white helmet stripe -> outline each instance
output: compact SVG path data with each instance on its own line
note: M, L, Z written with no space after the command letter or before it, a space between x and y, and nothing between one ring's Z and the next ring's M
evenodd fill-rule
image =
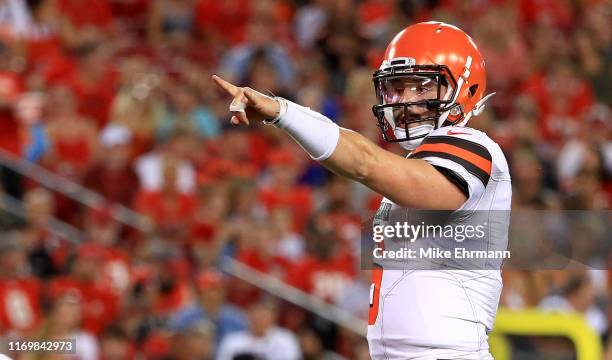
M464 72L460 75L458 80L457 81L457 89L453 98L453 103L455 102L459 95L461 91L461 89L465 81L469 77L470 73L470 69L472 62L472 57L468 56L466 61L465 68Z
M468 78L470 74L470 68L472 64L472 57L468 56L466 60L465 69L457 81L457 88L453 97L451 104L455 103L458 97L462 87L464 83L464 80ZM438 121L438 127L442 127L444 123L450 114L450 110L442 113ZM443 99L446 100L448 97L451 90L449 86L446 94ZM459 124L456 125L461 125L466 123L465 119Z

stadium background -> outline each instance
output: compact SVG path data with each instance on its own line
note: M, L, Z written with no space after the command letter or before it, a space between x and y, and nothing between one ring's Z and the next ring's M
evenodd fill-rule
M365 340L351 331L222 271L225 255L347 311L359 319L366 319L370 277L359 265L359 227L381 198L360 186L331 175L307 157L289 138L264 126L228 127L228 99L213 86L209 76L216 72L240 84L280 95L316 109L341 125L357 131L390 150L398 150L383 143L370 109L375 100L371 77L391 36L410 23L432 19L455 24L471 34L487 60L488 90L497 92L484 114L470 122L499 142L511 164L514 190L513 209L556 210L560 209L609 210L612 198L611 86L611 3L597 0L442 0L436 1L346 0L0 0L0 147L2 151L2 201L0 253L0 337L47 339L68 334L79 339L79 359L210 359L233 331L267 332L274 322L290 332L280 332L276 355L296 349L308 359L333 359L335 353L351 359L368 359ZM513 309L558 309L582 314L605 346L612 314L610 272L579 269L560 271L506 271L501 306ZM557 338L516 337L511 341L517 359L572 359L574 351L570 342ZM56 359L62 356L22 354L21 358ZM115 204L120 204L148 217L147 221ZM74 183L103 196L93 196Z

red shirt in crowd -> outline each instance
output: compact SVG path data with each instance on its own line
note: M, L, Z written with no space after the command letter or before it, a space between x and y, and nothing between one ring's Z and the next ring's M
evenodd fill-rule
M18 97L22 90L22 84L21 79L17 73L6 71L0 71L0 148L17 155L21 154L21 146L19 132L19 126L11 107L14 100Z
M573 25L576 17L572 8L568 6L569 2L556 0L520 0L518 6L520 16L525 25L530 25L536 23L542 23L564 28L567 29Z
M546 84L552 80L544 74L539 74L532 76L523 86L524 91L530 94L537 103L539 112L539 124L541 135L547 140L555 140L562 137L562 132L572 126L567 120L579 121L584 112L593 104L594 98L592 89L586 81L576 78L570 78L571 84L563 83L561 80L559 84ZM554 88L555 94L550 90Z
M11 153L15 155L20 155L21 151L21 145L19 133L19 127L17 122L13 115L11 110L0 109L0 148Z
M246 28L250 16L251 0L199 0L196 6L196 20L200 33L204 34L211 33L223 38L223 40L232 45L238 44L246 39Z
M83 329L97 335L99 334L114 321L119 313L120 305L115 294L110 288L101 286L94 282L84 282L67 276L54 278L49 285L49 295L51 299L56 299L70 292L73 293L81 299L82 303Z
M97 81L92 81L86 78L87 75L81 72L76 68L61 79L55 81L61 85L65 85L72 90L78 101L78 113L94 120L98 128L102 128L109 120L110 109L117 90L118 74L110 67L104 70L104 74L98 76Z
M238 162L227 159L212 157L205 164L200 170L199 168L197 176L199 183L204 183L208 181L220 179L226 179L232 177L244 178L248 179L253 178L257 175L257 169L253 164L246 162Z
M258 248L242 250L236 256L236 260L243 263L253 269L261 272L281 279L285 277L291 266L291 262L287 259L281 256L269 253L269 249L264 249ZM261 289L238 279L230 280L227 296L228 301L243 308L247 308L261 297Z
M294 223L293 224L293 230L300 233L304 230L307 221L312 211L312 192L310 188L306 186L297 185L285 192L280 192L276 189L271 187L260 191L259 200L263 203L267 210L271 212L280 208L287 208L291 211Z
M138 177L130 164L128 164L124 167L113 169L100 164L94 166L88 170L84 177L83 184L88 188L92 189L105 197L110 202L117 202L126 206L131 205L133 197L138 187L139 183Z
M85 1L81 0L56 0L57 8L60 13L68 18L73 26L79 29L89 26L103 28L111 27L113 18L112 9L107 0L89 0Z
M297 263L290 271L288 275L287 282L292 285L303 290L328 301L334 302L355 275L354 260L349 254L340 252L340 253L327 260L322 260L309 255Z
M0 334L13 330L21 333L25 333L36 330L41 320L41 308L40 304L41 286L39 280L35 278L23 278L21 279L0 279Z
M157 224L161 226L168 225L177 225L190 223L193 214L196 208L196 201L192 195L181 193L177 193L169 200L164 198L164 193L157 191L141 191L135 196L134 203L134 209L147 215Z
M248 250L244 250L237 254L236 259L241 262L254 269L263 273L274 275L276 277L283 278L285 274L291 265L291 262L283 256L270 254L270 255L265 254L266 250L260 249L250 249Z
M159 293L154 302L153 306L153 310L156 315L167 315L175 312L188 305L191 301L193 297L191 291L189 284L186 281L178 280L171 292L165 294Z
M54 144L56 153L61 162L70 165L71 169L78 170L83 170L89 165L93 156L93 150L92 145L89 140L82 136L74 138L69 138L63 137L56 139ZM61 173L66 173L61 169L55 169Z

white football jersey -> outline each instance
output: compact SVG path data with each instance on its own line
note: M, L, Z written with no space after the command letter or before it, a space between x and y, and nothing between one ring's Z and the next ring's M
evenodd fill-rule
M407 269L389 270L377 269L373 271L368 332L367 336L372 359L430 360L451 359L492 359L488 349L488 334L492 329L502 288L501 267L500 263L485 269L451 270L421 270ZM422 159L437 167L450 170L467 184L469 197L459 210L469 212L498 210L509 212L511 205L511 181L507 161L499 146L483 132L465 127L444 127L431 132L408 157ZM382 200L381 207L383 214L403 209L386 198ZM501 223L496 235L504 240L504 250L507 245L508 223Z

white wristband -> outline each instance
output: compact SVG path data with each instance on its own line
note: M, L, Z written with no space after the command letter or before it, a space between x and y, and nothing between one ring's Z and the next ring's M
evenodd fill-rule
M274 119L265 122L287 132L314 160L321 161L330 157L334 151L338 142L340 134L340 129L338 125L323 115L310 109L297 104L282 98L277 97L280 107L279 115Z

